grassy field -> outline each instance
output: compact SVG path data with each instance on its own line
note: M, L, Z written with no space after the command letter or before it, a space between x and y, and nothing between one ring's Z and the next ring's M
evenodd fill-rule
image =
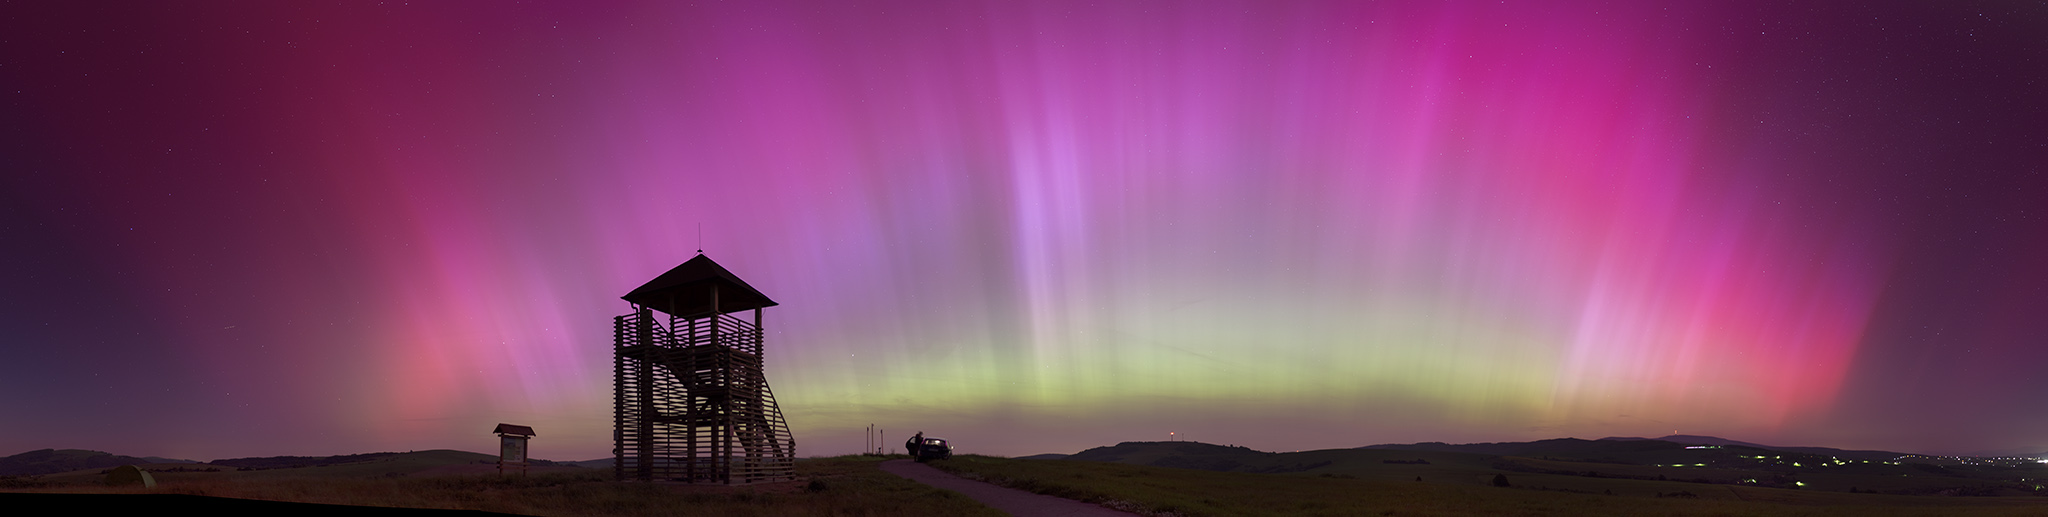
M1284 458L1288 465L1330 464L1289 473L1224 472L1091 461L1021 460L965 455L932 464L965 477L1155 515L1205 516L1280 515L2048 515L2048 497L1948 497L1869 494L1508 471L1509 488L1491 486L1501 460L1481 455L1408 451L1331 451ZM799 481L742 487L610 483L608 471L569 468L522 477L444 473L485 468L482 455L457 451L422 451L372 461L319 467L205 471L207 465L152 464L158 488L102 486L99 470L0 479L0 491L105 494L164 493L294 502L391 507L461 509L542 516L833 515L1001 515L963 496L906 480L879 470L880 457L851 456L798 461ZM1585 463L1513 458L1517 466L1558 470L1589 468ZM1367 454L1366 461L1323 456ZM1644 466L1608 466L1604 469L1634 469L1651 474ZM1385 463L1380 460L1426 460L1430 463ZM1874 475L1863 486L1881 486Z
M850 516L939 515L952 516L1003 515L956 493L936 489L880 471L878 465L884 458L852 456L799 461L797 482L737 487L661 485L609 482L609 471L592 470L503 477L488 475L408 476L462 458L437 458L427 452L383 462L272 470L203 472L154 472L158 488L101 486L98 473L91 471L13 480L0 491L116 494L167 493L279 501L366 506L478 510L540 516L748 516L817 515ZM173 468L177 465L157 465L152 468Z
M1348 473L1264 474L1208 471L1086 461L1020 460L965 455L932 463L937 467L963 476L1036 492L1160 515L1209 516L1274 515L1803 515L1825 516L2048 515L2048 498L2022 497L1981 498L1883 495L1542 474L1507 473L1513 488L1491 487L1492 473L1481 475L1482 465L1461 465L1449 454L1428 465L1391 465ZM1691 496L1661 497L1657 494L1687 494Z

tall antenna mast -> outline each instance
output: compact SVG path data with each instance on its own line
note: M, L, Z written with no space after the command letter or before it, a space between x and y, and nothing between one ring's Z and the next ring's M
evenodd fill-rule
M701 254L703 253L702 244L702 225L701 221L698 225L698 246L697 253Z

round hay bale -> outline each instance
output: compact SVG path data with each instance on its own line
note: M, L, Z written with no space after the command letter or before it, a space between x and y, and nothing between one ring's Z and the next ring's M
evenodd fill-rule
M157 484L150 473L133 465L124 465L115 468L106 476L105 483L111 486L116 486L140 484L147 488L154 488Z

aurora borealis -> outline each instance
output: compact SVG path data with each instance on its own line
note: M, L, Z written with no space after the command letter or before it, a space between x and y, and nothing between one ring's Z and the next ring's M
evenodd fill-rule
M610 317L628 310L619 295L703 250L781 305L768 311L768 376L804 456L856 453L866 426L951 437L963 452L1022 455L1176 436L1271 451L1387 444L1701 434L1762 443L1947 453L2048 450L2048 375L2048 267L2048 8L2035 1L1851 7L1811 3L1015 2L241 3L0 6L0 103L5 296L0 317L0 455L50 446L199 459L445 448L488 451L496 422L534 426L536 458L591 459L610 455Z

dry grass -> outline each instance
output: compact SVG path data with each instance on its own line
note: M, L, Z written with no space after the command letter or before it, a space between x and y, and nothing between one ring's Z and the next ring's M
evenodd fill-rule
M798 461L799 481L739 487L614 483L604 471L540 474L528 476L339 477L316 471L294 476L287 468L257 476L204 473L157 473L158 488L108 487L76 482L9 489L18 492L115 493L163 493L311 503L410 508L460 509L543 516L692 516L809 515L832 516L957 515L1002 515L957 493L939 490L878 470L881 459L852 456Z

